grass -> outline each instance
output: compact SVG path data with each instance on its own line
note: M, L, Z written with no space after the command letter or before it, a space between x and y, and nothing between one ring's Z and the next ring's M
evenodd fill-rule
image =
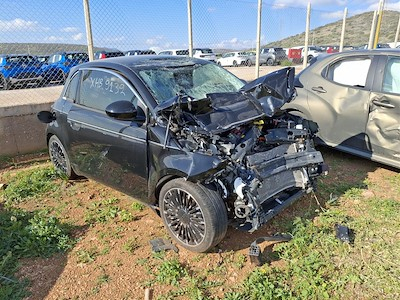
M18 269L19 259L29 257L49 257L55 253L68 251L72 247L74 242L68 235L72 227L66 224L62 224L56 217L49 215L48 210L38 210L31 212L16 208L15 204L33 199L35 201L45 194L52 191L56 191L59 186L54 183L58 180L53 168L46 167L44 168L37 168L27 171L21 171L12 177L8 177L8 184L4 191L1 192L2 200L0 204L4 202L5 206L0 211L0 299L22 299L28 295L26 288L29 283L25 280L20 280L15 277L15 274Z
M131 232L136 230L134 226L146 226L147 223L128 223L136 219L135 213L143 214L144 205L136 202L124 207L122 200L107 193L100 193L101 200L88 199L89 205L84 203L85 196L80 198L79 183L75 183L76 193L72 194L70 206L79 201L79 208L85 217L85 222L95 234L95 243L83 243L72 253L82 269L104 270L92 280L94 288L86 292L102 297L102 293L113 285L108 264L123 268L130 268L129 261L134 261L141 287L151 287L159 292L153 299L208 299L212 300L273 299L400 299L400 225L398 218L400 211L400 174L376 167L373 163L366 167L360 164L355 171L353 157L327 152L325 156L331 166L331 171L327 178L320 178L316 194L303 198L271 222L270 227L273 231L290 233L294 238L289 242L277 244L261 253L266 262L262 267L251 267L246 252L229 249L219 254L211 253L193 255L184 253L162 252L143 255L143 248L151 236L132 237ZM57 252L69 251L75 243L68 235L72 228L56 219L57 209L38 210L30 212L17 207L32 203L36 206L39 200L60 195L61 180L54 175L51 168L38 166L27 171L19 171L5 176L8 186L3 192L0 207L0 299L22 299L27 296L28 281L17 279L18 261L25 257L50 256ZM336 238L335 224L347 225L353 232L353 243L345 243ZM68 208L62 200L63 212L68 214ZM109 258L119 251L124 255ZM222 259L217 263L216 254ZM232 233L230 239L236 238Z
M15 176L9 178L7 186L3 193L3 196L6 204L10 204L18 202L25 201L42 196L49 192L53 192L58 189L58 185L55 183L58 178L59 181L59 178L53 167L47 167L43 168L35 168L31 170L23 171L18 172Z

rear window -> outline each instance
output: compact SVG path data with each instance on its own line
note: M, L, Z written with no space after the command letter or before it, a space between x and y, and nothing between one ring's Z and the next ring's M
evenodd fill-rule
M211 49L201 49L199 50L203 53L213 53Z
M49 64L58 62L62 59L62 55L58 54L56 55L54 55L50 56L49 60L48 61Z

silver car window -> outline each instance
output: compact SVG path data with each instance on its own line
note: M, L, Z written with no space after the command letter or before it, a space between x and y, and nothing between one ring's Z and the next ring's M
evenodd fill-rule
M396 58L392 57L394 58L390 58L388 62L384 73L384 77L382 89L384 92L400 94L400 58Z
M354 58L342 60L331 65L329 69L328 75L328 79L340 84L351 86L361 87L365 87L368 73L371 62L371 58L367 57L368 58Z

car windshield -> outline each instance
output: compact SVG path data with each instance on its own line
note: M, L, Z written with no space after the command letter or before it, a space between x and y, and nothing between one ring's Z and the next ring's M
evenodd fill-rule
M179 94L184 94L196 99L200 99L205 98L207 94L211 93L226 92L237 92L244 84L242 81L224 69L214 64L198 64L194 65L189 65L174 67L162 67L140 70L139 75L145 83L158 103L161 103Z
M48 60L48 62L49 64L59 62L61 60L62 56L63 55L52 55Z
M213 53L211 49L200 49L200 50L203 54L206 53Z

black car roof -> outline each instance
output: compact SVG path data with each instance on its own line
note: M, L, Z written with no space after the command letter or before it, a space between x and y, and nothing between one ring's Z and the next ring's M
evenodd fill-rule
M114 69L118 69L118 66L122 66L133 70L150 67L165 66L163 67L182 66L192 64L208 64L208 61L194 58L178 56L162 55L148 55L144 56L138 55L136 56L125 56L110 58L84 63L78 66L79 68L92 67L109 68Z

